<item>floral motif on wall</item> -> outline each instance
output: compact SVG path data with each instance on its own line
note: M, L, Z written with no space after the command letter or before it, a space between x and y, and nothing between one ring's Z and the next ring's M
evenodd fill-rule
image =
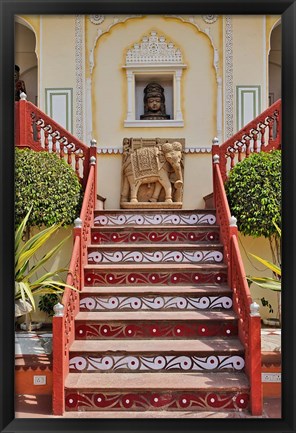
M90 15L90 18L89 18L92 23L98 25L103 23L105 19L104 15Z
M218 15L203 15L202 17L204 21L208 24L212 24L216 22L218 18Z

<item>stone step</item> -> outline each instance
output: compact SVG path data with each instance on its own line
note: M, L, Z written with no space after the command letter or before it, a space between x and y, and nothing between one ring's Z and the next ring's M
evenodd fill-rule
M160 226L169 225L173 225L177 226L182 225L188 225L192 226L203 225L210 225L208 226L216 225L216 218L215 211L203 210L178 210L174 211L168 210L155 210L142 209L138 210L96 210L94 214L94 226L125 226L129 225L136 226L162 225Z
M148 227L134 226L130 226L117 226L115 227L103 226L99 228L92 228L91 235L91 240L92 244L105 244L110 243L117 244L126 243L130 245L140 243L163 243L180 243L184 242L193 244L200 243L215 243L219 242L219 227L215 225L209 226L186 226L182 225L174 226L167 225L164 227L156 225L151 225Z
M232 410L249 409L249 382L244 373L214 373L210 372L174 373L139 373L111 373L107 374L95 373L91 374L83 373L69 373L65 382L65 404L66 410L98 411L103 410L121 411L180 410L219 410L223 409Z
M189 372L194 371L242 371L245 365L244 358L244 350L238 339L209 339L205 339L196 341L186 340L167 340L163 341L151 340L141 340L81 341L75 341L72 345L70 351L69 368L71 372L77 373L81 372L90 373L100 372L104 373L117 372L174 372L185 371Z
M112 265L112 270L105 265L86 265L84 268L84 286L129 285L145 285L149 284L162 285L173 285L180 284L184 285L201 284L222 284L227 282L227 266L223 264L154 264L153 267L149 264L138 264L135 268L135 264Z
M111 265L119 263L146 263L150 264L161 263L223 263L223 246L220 244L206 245L202 246L184 245L173 245L169 244L161 245L146 245L140 244L136 246L125 245L121 244L120 247L111 245L95 246L88 246L88 264L109 264Z
M165 287L158 286L156 287L143 287L138 288L128 287L115 287L110 292L110 288L86 288L80 294L80 311L127 311L148 310L152 312L163 310L194 310L217 309L230 309L232 306L232 292L229 287L209 286L206 290L206 286L200 288L192 286L188 289L187 287Z
M219 337L231 337L237 335L237 316L232 310L228 311L222 311L209 310L205 311L158 311L153 313L145 311L125 312L92 312L79 312L75 319L75 331L76 339L93 339L130 338L143 339L160 338L164 339L208 337L212 336Z

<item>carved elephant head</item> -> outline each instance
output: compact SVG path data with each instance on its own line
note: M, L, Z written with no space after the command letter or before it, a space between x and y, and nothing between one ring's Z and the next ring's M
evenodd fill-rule
M164 156L166 160L172 167L173 168L176 175L176 181L173 185L177 188L180 188L183 184L181 165L182 153L182 144L179 142L174 142L172 143L166 143L162 144L161 148L164 154Z

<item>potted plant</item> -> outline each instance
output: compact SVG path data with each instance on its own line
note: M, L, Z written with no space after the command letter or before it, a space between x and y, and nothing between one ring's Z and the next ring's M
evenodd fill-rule
M42 258L35 264L31 264L30 260L46 243L57 230L61 227L62 223L52 225L39 232L26 241L23 241L23 235L31 212L31 208L26 216L17 228L15 232L15 313L16 317L26 314L26 329L31 330L33 324L29 325L30 320L29 316L30 312L36 308L35 303L34 296L42 294L62 294L66 286L76 291L75 288L67 284L62 281L61 274L68 270L63 268L37 276L36 272L62 248L69 236L60 241L56 246L44 254Z
M281 326L281 268L267 260L264 259L253 254L249 254L257 260L264 265L273 272L275 278L267 277L258 277L248 276L247 280L256 284L261 288L271 290L277 292L278 302L278 317L265 319L263 321L264 324L274 326ZM269 302L262 298L261 301L263 306L267 306L270 308L270 312L274 312ZM279 235L281 238L281 230L275 222L274 224Z

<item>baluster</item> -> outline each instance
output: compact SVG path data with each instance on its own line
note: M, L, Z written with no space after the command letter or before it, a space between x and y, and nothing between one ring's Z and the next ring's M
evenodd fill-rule
M60 158L63 159L64 157L64 145L65 147L64 142L60 142Z
M46 130L44 130L44 143L45 149L48 153L49 151L49 132Z
M35 124L36 130L36 141L38 141L41 145L41 125L36 122Z
M52 134L52 152L55 153L56 153L56 143L57 139L55 134Z
M268 144L273 141L273 131L274 119L270 119L269 126L269 142Z
M246 143L246 158L248 158L250 154L250 144L251 140L248 140Z
M67 146L68 151L67 162L71 167L72 164L72 150L68 147Z
M253 132L252 130L253 145L253 149L254 153L258 153L258 131L254 130Z
M279 114L277 111L275 114L276 130L276 136L273 138L278 139L280 133L279 129L280 127Z
M265 144L265 126L260 126L261 142L261 151L264 148Z
M79 154L75 153L75 171L78 176L79 176L79 162L80 158Z

